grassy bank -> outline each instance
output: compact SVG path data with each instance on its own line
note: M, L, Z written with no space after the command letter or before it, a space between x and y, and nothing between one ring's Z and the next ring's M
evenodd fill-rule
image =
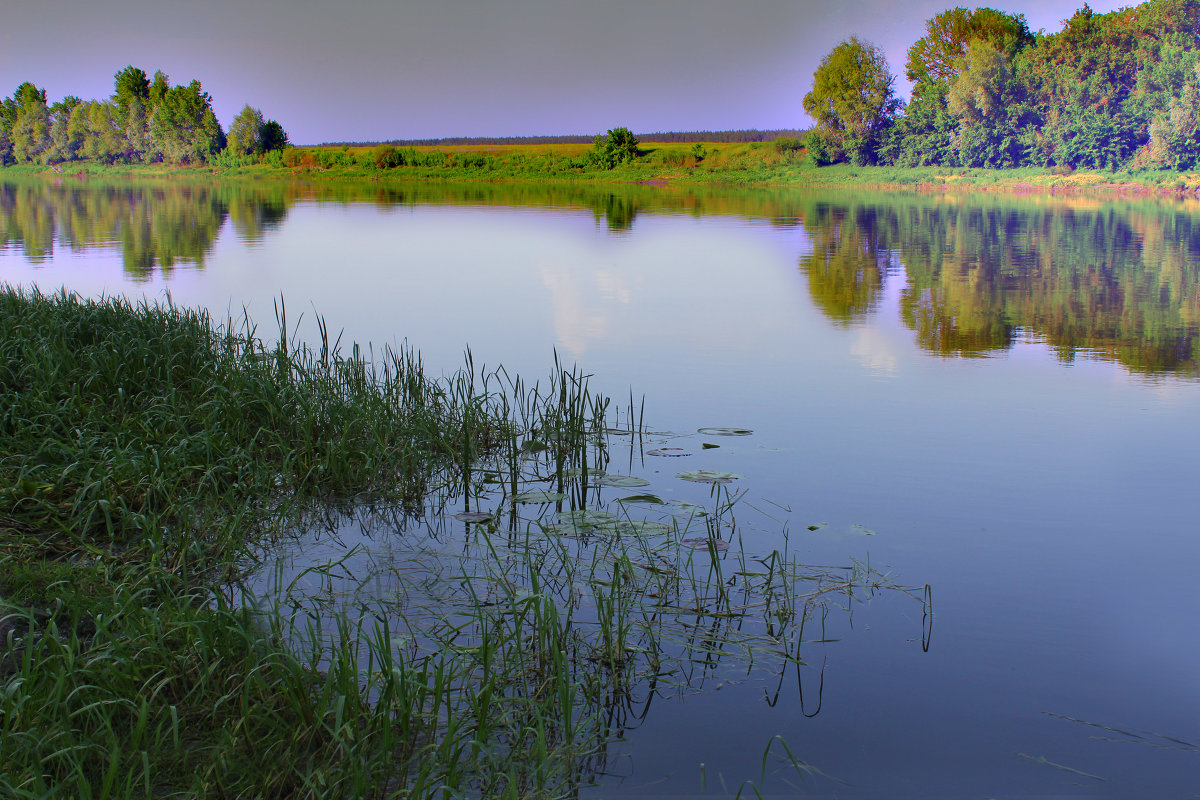
M810 569L784 547L752 554L740 543L730 474L703 471L676 476L713 487L707 509L637 493L650 482L615 470L610 458L615 437L641 459L644 432L632 405L619 413L589 392L583 375L557 366L548 383L531 385L500 370L430 378L413 353L342 354L322 326L314 350L297 344L281 307L275 343L265 344L248 318L217 325L205 314L166 305L133 304L0 289L0 433L8 444L0 463L0 795L13 798L74 797L567 797L607 773L606 747L648 713L652 697L697 690L731 662L743 676L750 665L783 678L801 666L806 623L835 609L895 584L862 565ZM257 567L279 550L303 554L323 547L335 554L286 574ZM771 752L803 780L819 773L764 733L764 778ZM370 558L338 538L349 523L381 544ZM605 504L600 492L623 492Z
M642 143L637 159L603 170L589 160L590 145L576 144L427 146L390 149L384 153L377 147L323 147L295 148L261 163L238 167L146 165L102 165L79 161L50 167L28 165L4 168L0 174L163 176L183 174L211 174L257 178L300 178L310 181L374 180L419 181L523 181L600 183L639 182L656 184L817 187L898 188L940 192L973 191L1145 194L1193 194L1200 189L1200 174L1152 170L1133 172L1094 172L1033 168L1001 170L930 167L857 167L848 164L814 167L797 139L783 139L772 142L685 144Z
M6 446L0 461L0 606L4 643L0 645L0 794L9 797L320 796L327 789L382 785L419 742L418 721L370 712L362 697L358 664L349 646L320 669L282 646L282 621L231 606L217 588L234 579L252 551L312 501L371 491L400 503L415 503L463 453L493 447L504 426L425 376L415 358L397 353L380 371L356 357L260 342L248 321L217 326L205 315L167 306L141 306L5 290L0 293L0 423ZM383 694L400 691L398 682L384 681Z

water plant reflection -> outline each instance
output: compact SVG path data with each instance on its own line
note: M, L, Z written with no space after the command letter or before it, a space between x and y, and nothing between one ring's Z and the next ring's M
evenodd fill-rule
M368 640L389 643L364 663L377 697L420 694L422 702L409 708L430 736L429 751L405 766L410 786L451 785L490 796L515 785L538 796L566 795L620 770L610 757L611 745L639 727L657 703L722 687L727 681L761 680L770 704L803 702L803 687L784 689L785 678L805 668L806 653L829 642L823 631L827 617L881 592L916 594L859 561L836 568L803 565L783 529L777 549L754 553L744 542L736 513L743 495L717 483L704 506L632 502L620 492L627 482L610 480L617 439L630 448L635 465L646 448L689 443L690 437L639 434L633 407L625 413L635 423L616 438L605 421L609 401L591 396L582 374L560 370L546 389L505 382L505 376L480 376L477 389L504 401L514 425L503 452L482 456L431 494L420 509L365 502L318 508L275 566L254 582L255 595L275 598L315 625L308 635L337 626L335 620L357 615L360 627L384 626ZM425 682L398 689L395 676L418 676ZM775 740L765 731L761 747L769 751ZM437 759L454 753L451 769Z

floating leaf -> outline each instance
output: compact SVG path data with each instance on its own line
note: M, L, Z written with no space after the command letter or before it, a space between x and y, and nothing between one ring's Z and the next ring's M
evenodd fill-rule
M672 525L664 523L646 520L625 520L620 525L621 531L631 530L642 535L661 535L667 533L673 529Z
M565 472L566 477L574 478L583 477L585 473L585 470L581 468L571 468ZM586 474L589 479L603 477L606 473L600 469L586 469Z
M875 535L875 531L866 528L860 525L856 524L851 526L851 532L862 535Z
M457 520L469 523L479 523L492 521L495 516L493 512L475 511L465 511L453 515Z
M697 432L705 435L722 436L746 436L750 435L754 432L750 429L727 427L702 427Z
M646 455L662 457L683 457L691 455L682 448L672 447L664 447L646 451Z
M601 486L631 488L641 487L650 485L650 481L642 478L632 476L612 475L604 475L594 481L594 485Z
M528 440L523 442L520 449L524 453L535 453L544 451L548 449L548 445L543 442L535 440Z
M729 550L729 542L724 540L706 537L696 537L681 540L681 544L694 550L707 550L711 546L718 551L723 552Z
M601 510L589 509L579 509L571 511L560 513L559 518L561 522L568 523L586 525L592 525L612 521L617 519L617 514L610 512Z
M685 480L695 482L715 484L726 484L743 476L734 473L713 471L705 470L696 470L689 472L680 473L675 477Z
M827 523L822 523L818 524L811 524L806 527L810 531L815 531L821 529Z
M652 494L640 494L617 498L616 502L623 504L654 504L658 505L665 504L664 500L657 496Z
M540 491L526 491L513 496L512 501L516 503L546 503L555 502L568 498L565 494L556 492Z
M720 447L720 445L704 442L706 443L702 443L702 449L716 449Z

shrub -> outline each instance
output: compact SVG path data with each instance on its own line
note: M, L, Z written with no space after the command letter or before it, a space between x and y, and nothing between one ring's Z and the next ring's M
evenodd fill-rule
M371 159L376 167L383 169L389 169L398 167L404 164L403 157L401 153L396 147L389 144L381 144L372 149L371 154Z

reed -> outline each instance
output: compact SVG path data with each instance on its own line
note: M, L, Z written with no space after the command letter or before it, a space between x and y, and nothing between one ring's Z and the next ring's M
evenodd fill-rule
M0 457L0 793L6 797L571 797L607 774L607 745L645 717L655 696L696 689L733 667L784 671L802 661L805 620L874 591L900 588L870 567L811 568L786 549L758 555L745 549L734 512L742 496L716 485L707 510L670 507L644 515L608 501L614 434L640 449L645 427L631 397L623 430L608 428L609 399L591 394L586 374L557 362L545 387L498 370L477 370L469 351L462 371L432 379L414 351L343 351L322 320L313 347L303 345L282 301L277 308L278 341L264 344L248 316L216 325L206 314L177 307L4 288L0 293L0 433L10 445ZM346 548L291 575L261 567L279 549L304 548L351 526L387 547Z

